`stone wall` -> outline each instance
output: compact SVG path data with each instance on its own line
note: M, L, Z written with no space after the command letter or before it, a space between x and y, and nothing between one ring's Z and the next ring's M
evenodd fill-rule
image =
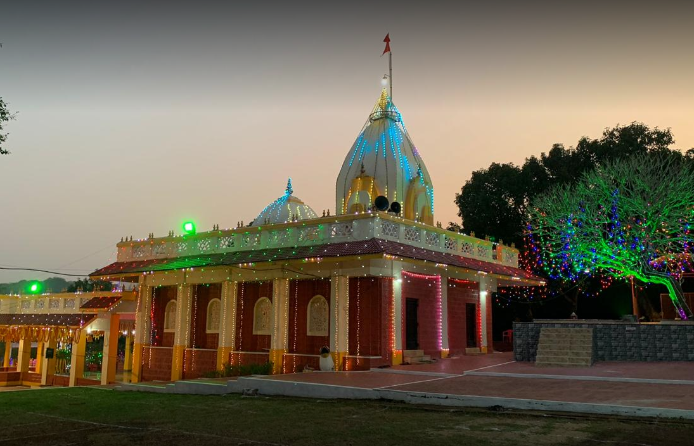
M514 322L513 326L514 360L519 361L535 361L541 327L556 328L593 328L594 333L593 342L594 357L596 361L694 361L694 323L686 322L663 324L640 324L617 321L565 321L546 320L530 322Z

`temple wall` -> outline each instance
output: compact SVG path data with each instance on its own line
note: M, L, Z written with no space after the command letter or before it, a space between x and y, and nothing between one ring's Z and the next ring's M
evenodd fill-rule
M158 380L167 381L171 381L171 376L173 353L173 349L166 347L143 347L142 356L142 380L147 381Z
M479 284L475 282L450 281L448 287L448 334L450 354L463 354L468 347L467 330L467 304L475 304L477 309L479 309ZM479 340L477 334L473 341L475 346L479 347Z
M271 345L271 336L253 334L254 314L255 305L260 298L266 297L272 302L273 298L272 281L264 282L246 282L240 283L237 298L236 341L235 351L242 352L269 352ZM253 359L257 356L253 354Z
M218 346L219 333L207 333L207 311L209 302L214 299L221 299L221 283L210 284L197 285L194 294L194 300L191 305L193 314L191 318L191 327L189 347L193 348L210 349L216 349Z
M439 324L437 287L434 280L403 275L402 308L402 328L403 350L407 350L406 346L407 332L406 299L416 299L419 301L418 308L418 328L419 350L423 350L425 355L429 355L433 358L439 358L441 353L439 345Z
M307 336L308 320L308 305L312 298L318 295L323 296L326 300L330 312L330 291L331 285L329 279L318 279L316 280L305 280L291 281L290 286L289 298L288 339L288 352L293 353L319 355L321 347L330 345L329 333L325 336Z
M177 294L177 286L162 286L154 289L153 293L151 313L152 321L152 330L151 337L145 340L153 346L159 346L172 347L174 340L174 332L164 332L165 308L169 301L176 300Z

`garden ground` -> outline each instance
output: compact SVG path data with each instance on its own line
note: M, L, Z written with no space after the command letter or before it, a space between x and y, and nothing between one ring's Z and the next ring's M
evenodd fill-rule
M531 412L498 411L479 409L427 407L380 401L325 400L235 395L213 396L183 395L134 392L118 392L104 388L56 388L31 391L3 392L0 407L0 443L31 445L80 445L84 444L119 445L141 444L148 445L251 445L372 445L376 444L497 445L689 445L694 444L694 423L689 421L588 416Z

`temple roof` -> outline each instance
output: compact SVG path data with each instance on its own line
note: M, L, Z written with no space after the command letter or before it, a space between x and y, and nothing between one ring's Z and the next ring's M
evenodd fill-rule
M313 209L299 198L294 196L291 179L289 177L284 194L263 209L253 222L255 226L271 224L278 224L315 218L318 216Z
M532 275L522 269L460 256L455 254L439 252L376 238L366 240L309 246L290 247L259 250L251 250L173 258L144 260L127 262L115 262L90 274L91 277L181 269L182 268L218 266L289 260L354 256L374 254L384 254L448 265L481 272L536 281L545 280Z
M433 184L423 160L405 128L401 115L384 88L368 119L348 153L344 161L337 180L336 189L336 206L338 214L352 213L355 209L364 210L372 206L376 194L385 196L391 203L395 201L402 203L404 218L422 221L433 225ZM361 185L366 180L370 182L368 190Z
M19 326L23 325L40 326L80 327L85 325L95 318L96 314L25 314L19 313L17 314L0 314L0 326Z

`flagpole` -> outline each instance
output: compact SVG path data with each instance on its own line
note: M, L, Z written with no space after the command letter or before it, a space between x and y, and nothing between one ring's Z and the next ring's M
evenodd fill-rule
M392 51L389 51L389 71L390 91L390 96L392 102L393 95L392 82L393 84L392 77Z

